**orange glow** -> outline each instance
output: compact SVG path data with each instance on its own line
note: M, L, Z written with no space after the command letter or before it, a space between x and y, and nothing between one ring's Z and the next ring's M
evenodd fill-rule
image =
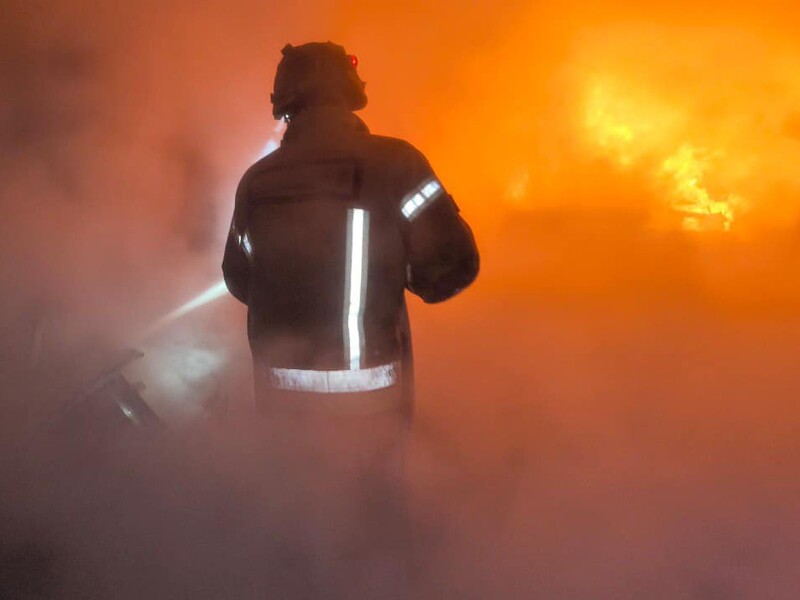
M728 14L727 24L700 22L690 25L618 18L614 22L571 11L554 21L538 7L512 27L509 37L498 42L494 51L474 58L463 72L464 95L448 124L444 142L438 141L440 160L467 190L467 207L488 224L499 204L513 211L556 208L570 210L623 208L648 212L650 228L725 231L738 236L794 227L800 218L800 72L800 43L777 27L737 22ZM504 201L486 205L487 193Z
M572 70L582 112L578 135L583 135L586 152L602 156L621 168L645 174L666 211L656 211L653 224L659 228L677 222L686 230L745 230L760 226L780 227L793 226L800 204L797 196L774 197L774 189L781 184L800 189L800 172L795 168L800 158L800 143L786 128L800 108L800 76L797 47L736 28L673 28L641 26L604 31L581 39Z
M653 180L663 188L666 204L682 216L682 228L698 231L708 228L720 228L729 232L739 209L744 208L744 200L733 194L720 199L712 197L705 183L707 174L713 169L713 159L722 160L724 155L687 142L680 144L673 152L669 151L675 143L675 132L686 119L675 107L665 106L658 97L643 93L622 92L605 82L591 85L587 95L585 125L589 137L605 153L625 168L637 168L651 159Z

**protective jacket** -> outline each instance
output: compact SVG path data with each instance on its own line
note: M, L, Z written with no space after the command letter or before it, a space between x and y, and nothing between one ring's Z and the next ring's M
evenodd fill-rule
M292 119L279 149L254 164L244 175L238 187L233 218L223 261L224 278L231 293L248 306L248 336L253 355L257 397L264 405L308 397L322 405L331 402L365 412L392 407L409 411L413 396L413 365L404 290L408 289L429 303L446 300L470 284L478 273L479 258L472 232L424 156L406 141L373 135L358 117L343 108L323 107L302 111Z

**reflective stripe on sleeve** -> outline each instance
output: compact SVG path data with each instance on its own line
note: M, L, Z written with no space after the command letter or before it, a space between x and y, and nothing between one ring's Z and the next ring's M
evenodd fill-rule
M320 393L368 392L387 388L396 384L398 380L398 363L391 363L367 369L325 371L282 368L270 368L270 378L272 386L278 389L294 391L304 391Z
M238 239L239 245L248 256L252 256L253 251L251 242L248 233L244 232L243 234L239 234Z
M404 216L410 221L414 220L421 212L444 192L442 185L436 178L431 178L426 180L420 185L404 197L401 203L401 210Z

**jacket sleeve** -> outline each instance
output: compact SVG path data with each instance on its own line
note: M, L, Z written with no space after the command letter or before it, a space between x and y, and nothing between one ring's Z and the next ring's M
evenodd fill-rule
M247 236L248 217L247 202L248 177L247 173L242 179L237 189L233 216L225 247L222 269L225 282L230 293L243 303L248 304L250 281L250 259L248 255L249 243Z
M407 288L428 303L441 302L454 296L473 282L479 272L479 255L471 228L461 216L455 202L435 175L428 162L418 151L414 150L410 166L404 179L409 182L398 208L406 255Z

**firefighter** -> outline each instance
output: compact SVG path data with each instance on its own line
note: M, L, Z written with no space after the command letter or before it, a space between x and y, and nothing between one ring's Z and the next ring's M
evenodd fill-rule
M357 60L338 45L328 42L283 47L272 94L273 116L288 123L280 148L255 163L243 176L237 190L234 212L222 267L228 290L248 307L248 335L253 357L257 404L270 413L296 411L346 415L383 415L409 423L413 402L413 365L405 293L406 288L429 303L445 301L467 287L478 276L479 258L472 232L425 157L406 141L374 135L354 112L366 106L365 85L357 73Z

